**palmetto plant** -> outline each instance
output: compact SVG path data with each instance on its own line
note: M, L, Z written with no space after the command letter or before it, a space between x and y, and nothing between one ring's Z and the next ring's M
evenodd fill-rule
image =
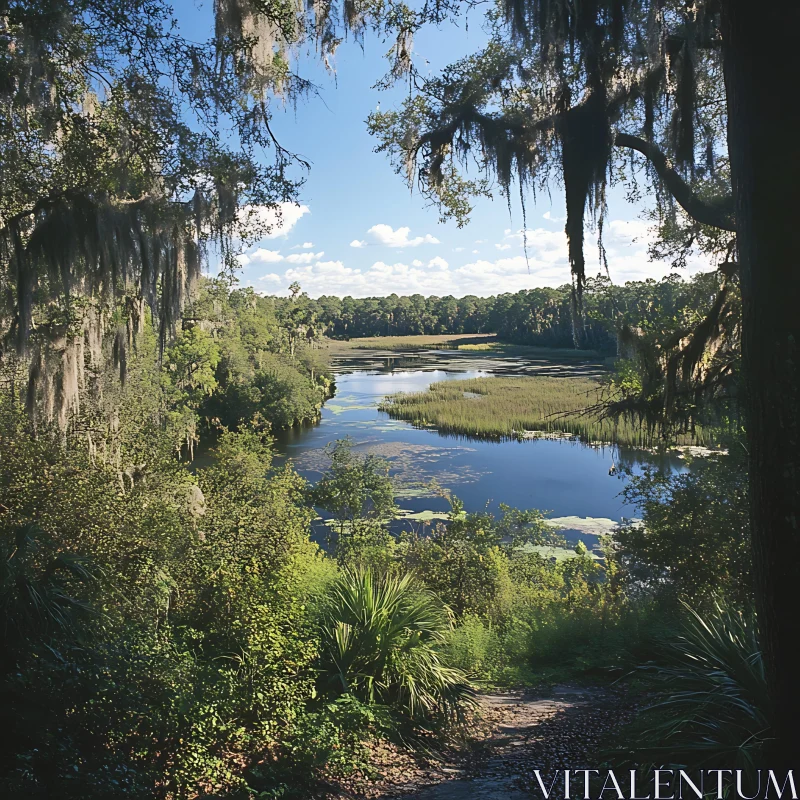
M74 595L75 586L94 579L84 559L73 555L49 551L46 534L36 525L28 523L0 537L0 640L10 649L21 640L66 630L72 626L77 616L89 611L89 605Z
M647 739L658 743L650 747L638 748L636 754L638 761L648 760L657 765L668 763L696 768L735 767L750 773L758 766L765 742L770 738L770 709L763 661L758 644L754 616L718 604L705 614L686 607L689 617L682 635L668 645L664 664L651 668L663 686L658 699L644 715L654 721L647 729Z
M465 706L474 702L475 695L463 672L444 664L439 649L450 626L449 612L432 593L418 586L411 575L378 577L367 569L346 570L331 588L324 614L320 677L324 689L338 695L349 693L364 702L389 705L406 717L415 720L435 714L457 719Z

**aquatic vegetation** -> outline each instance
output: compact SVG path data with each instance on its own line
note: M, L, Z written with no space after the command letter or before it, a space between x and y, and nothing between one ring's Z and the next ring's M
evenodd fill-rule
M393 418L406 420L420 427L432 426L443 432L483 438L530 438L530 431L569 434L588 442L608 442L637 447L652 447L658 443L656 435L643 424L625 420L602 419L598 414L586 411L600 401L601 385L596 379L576 376L568 378L538 376L513 378L481 378L434 383L424 392L395 394L386 398L379 407ZM707 435L699 428L693 436L688 434L679 437L678 444L707 444Z
M367 337L355 339L345 342L336 342L334 347L338 349L396 350L460 349L472 343L488 344L495 339L495 334L444 334L440 335L426 335Z
M434 487L434 482L443 486L461 485L478 481L485 473L475 466L450 464L445 469L442 464L461 454L472 451L470 447L459 445L426 445L395 441L382 441L371 440L355 445L361 455L377 457L389 462L390 474L396 497L431 497L441 495L441 490ZM293 466L302 471L324 473L330 466L330 455L324 448L305 451L292 458Z

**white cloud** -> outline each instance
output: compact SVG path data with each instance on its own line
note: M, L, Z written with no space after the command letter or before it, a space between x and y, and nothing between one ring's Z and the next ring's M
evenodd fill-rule
M269 239L287 235L302 217L311 211L308 206L291 203L279 203L275 207L247 205L242 208L239 213L239 217L242 222L257 226L263 237Z
M507 250L511 248L510 244L502 243L495 244L495 246L498 250Z
M463 247L455 247L454 249L453 247L453 252L462 252L466 249Z
M313 243L311 242L304 242L301 246L301 248L305 249L309 249L313 248Z
M367 245L366 241L354 240L350 242L350 247L357 248L362 248L366 246Z
M472 254L478 254L479 252L479 250L477 249L471 250Z
M423 244L440 244L439 240L429 234L410 238L410 228L407 226L398 228L396 231L389 225L381 223L373 226L367 231L377 243L390 247L414 247Z
M279 251L262 248L259 248L246 256L248 260L245 263L249 264L254 263L274 263L284 261L284 256L281 255Z
M513 233L509 232L505 237L505 242L510 246L521 246L526 243L528 252L531 258L549 262L564 261L568 258L567 251L567 242L565 234L560 231L552 231L541 228L525 230L521 229Z
M641 220L622 220L616 219L609 222L608 229L615 240L626 239L630 239L632 243L649 237L653 234L652 226Z
M557 222L561 223L566 221L564 217L553 216L551 211L549 210L543 214L543 218L548 221Z
M414 294L462 296L468 294L484 296L539 287L557 287L569 283L570 275L566 237L563 232L537 228L526 231L528 257L495 252L495 257L481 258L477 252L472 253L477 257L467 263L449 263L439 256L426 260L417 259L390 263L378 261L359 269L338 260L291 263L282 277L272 273L261 278L262 291L274 289L285 295L287 286L296 279L312 298L324 294L359 297ZM606 225L604 238L612 277L615 283L650 278L659 279L672 270L668 263L648 261L648 244L653 235L644 221L610 220ZM586 273L591 276L603 271L594 244L596 234L586 230ZM687 276L701 269L709 269L709 265L699 258L690 261ZM506 233L508 243L522 243L522 231Z
M286 256L285 261L289 263L298 264L306 264L320 259L324 254L323 250L317 253L309 252L297 254L293 254Z

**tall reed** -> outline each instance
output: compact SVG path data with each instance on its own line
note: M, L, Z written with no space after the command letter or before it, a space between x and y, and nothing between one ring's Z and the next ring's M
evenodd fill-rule
M657 442L657 435L645 426L634 421L601 419L599 414L585 412L600 400L601 384L590 377L519 377L480 378L434 383L424 392L395 394L385 398L380 408L394 418L408 421L420 427L434 427L443 432L490 439L529 438L533 432L569 434L588 442L610 442L633 447L653 447ZM705 445L707 436L701 429L694 434L681 436L676 443L682 445Z

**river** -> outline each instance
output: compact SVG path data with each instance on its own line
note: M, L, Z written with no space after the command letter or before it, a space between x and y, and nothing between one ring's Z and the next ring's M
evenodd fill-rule
M326 446L349 435L356 443L355 451L380 455L389 462L397 491L397 502L411 522L434 521L450 508L447 499L430 486L432 481L461 499L467 511L497 510L500 504L526 509L539 508L558 520L569 540L581 539L591 546L600 534L625 518L636 517L637 508L625 505L620 494L623 484L620 467L627 466L638 472L646 463L676 472L687 468L677 455L660 456L641 450L616 447L594 447L572 440L484 441L417 428L404 421L395 421L376 407L383 397L396 392L425 390L432 382L506 374L509 364L474 359L457 362L444 358L445 369L435 367L436 361L420 360L418 368L407 366L409 359L381 358L370 356L367 361L335 360L336 394L324 405L319 423L281 433L276 440L276 464L291 459L298 471L313 483L327 466Z

